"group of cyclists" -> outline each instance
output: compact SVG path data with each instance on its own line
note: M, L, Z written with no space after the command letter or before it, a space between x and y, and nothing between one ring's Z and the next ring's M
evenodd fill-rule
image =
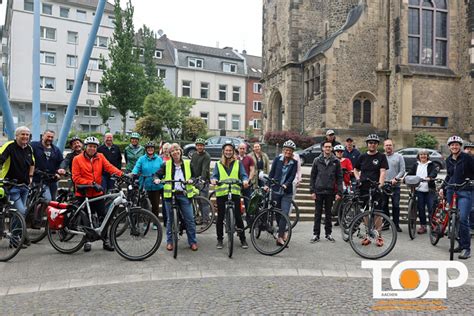
M105 133L103 144L94 136L83 139L74 136L68 143L72 151L65 156L54 144L55 131L45 130L40 141L30 142L31 131L23 125L15 130L15 139L4 144L0 149L1 178L15 179L19 185L39 182L35 169L56 175L56 179L45 185L44 198L49 201L55 200L60 177L70 175L73 186L86 185L92 186L85 191L75 190L75 199L80 202L87 198L100 196L114 188L114 176L138 177L140 185L146 191L151 204L151 211L158 216L160 211L166 228L166 249L172 251L174 247L171 230L172 216L170 212L172 194L179 207L191 251L197 251L199 247L196 235L196 225L191 200L196 194L209 198L209 184L215 186L217 213L216 229L217 249L223 249L225 205L230 192L234 206L234 215L242 249L248 249L241 210L241 196L251 197L254 189L272 190L275 207L289 216L298 186L301 182L301 165L296 151L296 145L291 139L285 142L281 153L271 162L259 143L253 144L253 151L247 155L247 145L243 142L237 149L231 141L222 145L222 155L211 173L211 158L205 149L205 140L201 138L195 139L196 151L190 160L184 158L182 148L176 143L157 146L153 141L140 146L140 134L131 133L130 142L123 154L126 164L124 173L122 169L122 153L119 147L113 143L113 134ZM380 139L375 133L366 137L367 152L362 154L355 148L352 137L346 138L346 147L336 141L335 132L328 129L325 140L321 144L322 154L313 161L310 179L310 194L315 203L315 210L312 243L320 242L321 215L325 215L325 239L335 243L332 233L332 210L334 201L340 201L346 189L358 187L362 196L367 195L370 182L379 184L380 188L389 183L391 187L391 195L378 194L375 198L378 204L389 216L389 200L392 200L392 217L397 231L401 232L399 221L400 184L405 176L404 158L395 153L393 141L389 139L384 140L384 154L378 151ZM447 159L447 175L443 186L438 194L450 200L454 192L448 184L461 184L467 179L474 179L473 144L465 144L460 137L454 135L448 139L447 144L451 153ZM437 176L437 170L429 160L429 153L423 150L418 153L418 162L409 173L427 180L417 190L420 227L418 234L426 233L426 212L432 212L435 186L433 181ZM470 226L474 226L474 188L466 186L458 191L458 206L460 213L459 246L456 250L460 259L470 258ZM8 194L16 209L25 217L28 192L27 187L12 187ZM97 214L100 221L105 215L104 199L90 203L91 211ZM288 235L285 225L280 224L274 241L280 246L286 243ZM385 244L381 233L374 242L365 237L361 242L364 247L373 242L379 248ZM209 221L211 210L205 206L202 210L202 221ZM114 246L106 237L103 242L103 250L114 251ZM240 180L242 184L230 186L220 183L228 179ZM274 181L267 185L259 175L263 172ZM84 243L84 251L91 251L91 243ZM196 189L196 181L204 184ZM27 236L24 245L29 245Z

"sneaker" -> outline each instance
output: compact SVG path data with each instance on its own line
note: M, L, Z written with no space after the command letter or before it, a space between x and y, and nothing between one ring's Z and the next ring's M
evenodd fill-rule
M218 240L217 243L216 248L218 249L222 249L223 247L223 241L222 240Z
M401 233L402 231L402 230L399 225L396 225L396 228L397 232Z
M461 253L458 257L460 259L467 259L471 257L471 255L470 250L464 249L463 249Z
M424 234L428 231L427 230L425 225L421 225L423 226L420 226L417 232L419 234Z
M383 236L382 238L381 236L377 238L376 243L377 247L382 247L384 245L384 241Z
M244 249L248 249L248 245L246 241L247 240L242 240L241 243L241 247Z
M91 244L90 242L86 242L84 245L84 252L88 252L91 251Z
M192 251L197 251L198 249L198 245L195 243L193 243L190 247Z
M168 251L172 251L173 249L173 244L172 243L168 243L166 247L166 248Z
M103 249L107 251L113 251L115 250L113 245L110 244L110 241L107 240L103 242Z
M361 242L362 245L365 246L369 245L371 242L369 238L367 237L365 237Z
M459 247L461 246L457 246L456 249L455 247L453 252L456 253L461 253L462 249L462 248Z
M330 235L326 235L325 238L326 240L331 242L335 242L335 239Z
M310 243L315 243L320 241L320 237L319 236L313 235L314 236L310 239Z
M337 222L333 225L335 226L339 226L339 224L340 226L339 221L335 221Z

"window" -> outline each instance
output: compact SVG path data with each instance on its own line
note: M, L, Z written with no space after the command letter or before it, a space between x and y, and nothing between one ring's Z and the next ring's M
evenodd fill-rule
M101 36L97 36L95 42L94 41L94 46L102 48L107 48L108 46L108 38L106 37Z
M253 86L253 93L262 94L263 85L260 83L254 83Z
M209 99L209 83L205 83L201 82L201 84L200 95L201 99Z
M77 56L71 55L67 55L67 67L70 67L77 68L78 64Z
M193 58L189 57L191 58L188 58L188 67L193 68L203 68L203 63L204 63L203 59Z
M101 84L96 82L89 82L88 85L88 92L91 93L97 94L101 94L105 93L105 90Z
M232 95L232 101L235 102L240 102L240 87L235 87L234 85Z
M260 119L254 119L253 122L253 128L256 129L261 129L262 127L262 120Z
M223 71L227 73L236 73L237 71L237 65L232 63L223 63Z
M218 129L221 130L225 130L226 128L226 121L227 115L225 114L219 114L218 117Z
M371 124L372 120L371 114L372 110L372 102L368 99L360 98L353 101L353 123L358 124Z
M77 108L75 110L75 116L78 116L79 114L79 112ZM63 113L64 111L64 116L67 112L67 107L65 107Z
M77 10L76 15L77 20L82 21L86 21L87 17L87 12L82 10Z
M219 100L222 101L226 101L227 99L227 86L225 85L219 85Z
M55 78L49 77L40 77L40 87L41 89L50 90L55 90Z
M115 26L115 17L113 16L108 16L109 25L111 26Z
M41 27L40 30L40 36L42 39L55 40L56 40L56 29L47 27Z
M90 113L89 110L89 108L85 108L83 111L85 117L95 117L99 116L97 114L97 109L91 109Z
M205 122L206 126L208 126L208 123L209 113L205 112L201 112L200 115L201 119Z
M240 115L232 115L232 130L240 130Z
M262 102L260 101L253 101L253 111L256 112L261 112L262 110Z
M161 59L162 59L162 51L160 50L155 50L154 58Z
M314 94L319 94L320 92L320 65L321 64L317 63L314 69L314 76L313 80L314 88L313 87Z
M191 97L191 81L182 80L182 96L185 97Z
M33 0L24 0L24 9L25 11L29 11L33 12L34 10L34 5Z
M408 19L408 59L409 63L416 64L440 66L447 66L447 61L448 24L448 9L446 0L436 0L432 1L428 0L410 0L409 4Z
M69 15L70 9L65 7L60 7L60 17L67 18L69 18Z
M99 60L94 58L90 58L88 68L90 70L98 70L102 67L98 66L100 65Z
M69 31L67 33L67 42L70 44L77 44L78 38L78 34L77 32Z
M159 67L158 72L158 77L163 78L161 79L166 79L166 69L160 69Z
M412 123L413 127L422 127L443 128L447 128L448 126L448 118L446 117L440 117L420 116L413 116L412 119Z
M43 3L42 6L42 13L48 15L52 15L52 5L50 4Z
M66 81L66 91L72 91L74 86L74 80L68 79Z
M55 58L56 54L51 52L47 52L41 51L40 54L40 60L42 64L55 65Z

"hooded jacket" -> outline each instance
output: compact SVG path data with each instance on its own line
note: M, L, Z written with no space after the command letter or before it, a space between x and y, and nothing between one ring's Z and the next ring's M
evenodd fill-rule
M338 195L342 196L343 186L342 184L343 180L342 169L339 161L332 152L327 165L326 160L323 154L314 159L311 171L310 184L310 193L323 194L333 194L337 193Z

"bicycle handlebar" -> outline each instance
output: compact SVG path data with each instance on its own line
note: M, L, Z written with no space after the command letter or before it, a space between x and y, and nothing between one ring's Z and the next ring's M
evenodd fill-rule
M18 184L15 180L11 181L7 179L0 179L0 184L3 184L8 186L17 187L25 187L29 189L29 186L27 184L21 183L23 184Z
M444 179L443 182L443 186L446 188L452 188L456 191L468 185L470 186L474 186L474 180L469 179L465 179L465 180L463 183L459 184L454 183L452 184L447 183Z

